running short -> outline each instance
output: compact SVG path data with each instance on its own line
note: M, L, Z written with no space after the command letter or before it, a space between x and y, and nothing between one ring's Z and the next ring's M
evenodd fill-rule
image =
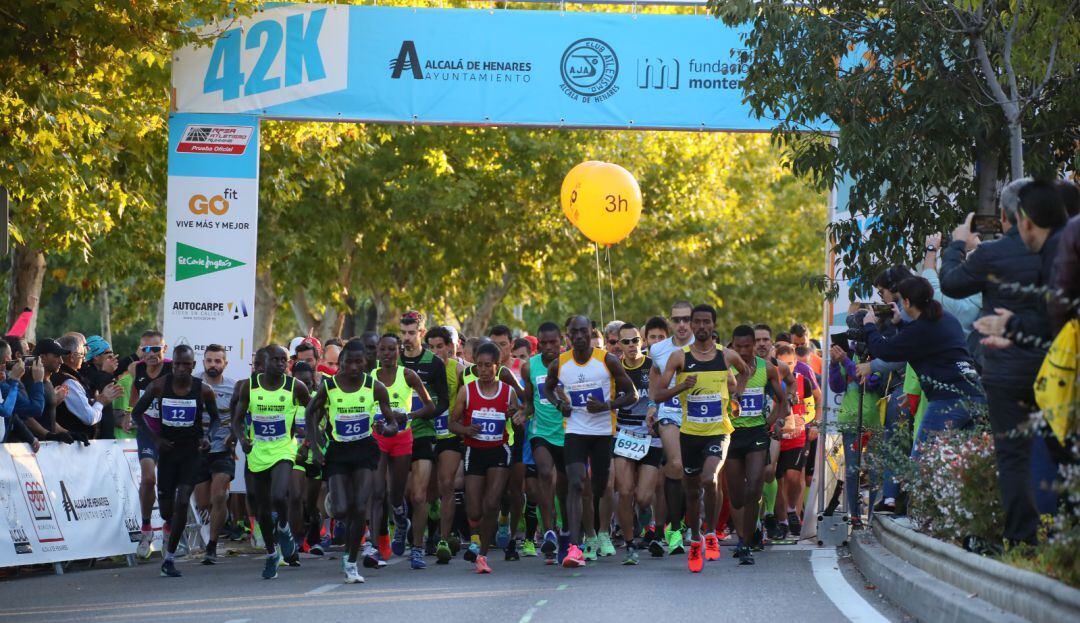
M589 465L593 482L606 482L609 474L612 451L613 436L607 435L586 435L567 433L564 439L564 461L567 466L578 463Z
M729 439L728 435L717 435L703 436L680 433L680 449L684 473L688 475L695 475L703 472L705 462L708 457L718 457L721 465L728 451Z
M524 446L527 445L520 435L516 435L515 444L511 446L512 458L512 464L516 464L523 463Z
M214 474L224 474L228 475L230 481L234 478L236 467L236 462L231 451L209 453L203 461L203 468L199 482L204 482L210 480Z
M411 429L400 431L395 435L389 437L373 433L378 445L380 451L390 457L408 456L412 453L413 445L413 435Z
M499 447L487 448L473 448L466 445L464 459L464 470L466 476L485 476L488 470L492 468L509 468L511 464L512 452L509 446L505 444Z
M732 434L728 453L728 457L742 459L747 455L757 452L764 452L768 450L770 445L770 439L765 425L749 427L736 428Z
M291 473L295 461L291 459L281 459L265 470L251 472L254 482L269 482L272 478L272 474L279 464L287 464Z
M433 461L435 456L434 449L434 437L429 436L419 437L414 436L411 451L413 461L420 460L424 460Z
M178 487L185 486L194 486L199 483L204 469L204 454L195 447L183 447L159 453L157 469L157 486L159 498L172 499Z
M379 456L379 446L370 438L348 442L331 441L326 453L323 471L324 478L328 479L335 475L347 475L359 470L365 469L374 471L378 466Z
M157 461L159 457L157 448L149 432L145 431L141 426L137 428L136 439L139 459L149 459Z
M310 479L321 480L322 478L322 468L313 462L310 453L308 460L301 462L298 461L294 463L293 470L296 471L303 472L306 478Z
M806 455L804 446L781 451L778 459L776 471L777 474L782 474L787 471L791 470L796 471L802 471L805 463Z
M535 462L535 455L538 448L543 447L549 453L553 460L555 468L558 472L565 472L564 451L563 446L557 446L546 439L541 437L532 437L529 441Z
M447 451L452 451L460 454L464 454L464 448L461 439L457 437L448 437L450 438L438 439L436 440L434 446L434 453L436 457Z
M651 446L645 456L638 460L633 462L639 465L655 467L660 467L664 459L664 453L662 447L658 446ZM631 460L625 457L614 455L614 439L613 442L613 458L616 460Z

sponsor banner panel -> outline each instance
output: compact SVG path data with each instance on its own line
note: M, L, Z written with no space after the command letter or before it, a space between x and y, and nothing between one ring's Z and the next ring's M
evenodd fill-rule
M136 452L134 440L100 440L88 445L45 442L35 455L26 444L0 444L0 542L0 567L55 562L135 553L140 534L137 463L134 480L125 454Z
M775 121L757 118L744 102L741 82L747 69L740 59L743 32L706 15L641 15L618 13L456 9L280 4L248 18L205 26L203 34L220 36L212 46L186 47L176 52L173 67L174 105L180 112L241 113L280 118L449 124L669 128L675 129L769 131ZM220 137L209 149L228 150L230 142Z

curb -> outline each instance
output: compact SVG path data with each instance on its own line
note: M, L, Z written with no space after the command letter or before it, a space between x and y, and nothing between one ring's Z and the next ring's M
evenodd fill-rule
M918 620L937 623L1023 623L1025 619L1006 611L940 580L889 551L867 530L851 537L849 545L856 566L865 577L894 604Z
M992 607L1000 612L1038 623L1056 623L1080 620L1080 591L1064 584L1029 571L1018 569L994 560L967 552L961 548L932 538L910 529L907 520L878 515L874 517L873 532L878 540L871 539L877 547L896 558L893 562L913 567L927 576L931 582L955 588L969 601L979 601ZM863 549L859 557L867 559L871 549L866 542L852 547ZM977 600L968 599L977 596Z

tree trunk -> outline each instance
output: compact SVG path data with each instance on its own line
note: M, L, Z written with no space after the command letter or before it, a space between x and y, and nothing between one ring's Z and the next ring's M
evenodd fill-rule
M504 269L501 282L489 284L475 310L462 325L462 331L467 336L476 336L483 335L489 324L495 309L507 294L513 282L514 278L512 274Z
M38 319L39 303L46 266L45 256L42 250L26 245L16 245L12 257L12 273L10 287L8 318L8 328L12 325L25 307L34 310L25 334L25 339L29 342L36 341L36 324Z
M377 306L373 298L372 302L365 306L365 316L364 331L377 331L378 323L379 316Z
M101 335L107 342L112 343L111 324L111 310L109 298L109 287L107 281L100 286L98 293L98 297L101 325Z
M256 282L254 322L253 350L269 344L272 340L273 328L278 301L274 288L271 269L258 266L256 276Z
M1023 134L1018 110L1013 118L1012 114L1008 124L1010 141L1010 159L1011 179L1016 180L1024 177Z
M998 213L997 194L999 159L999 151L979 141L977 159L979 167L977 181L978 202L975 214L982 215L994 215Z

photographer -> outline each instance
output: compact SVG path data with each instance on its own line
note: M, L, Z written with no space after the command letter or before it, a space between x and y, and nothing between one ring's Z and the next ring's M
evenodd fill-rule
M894 304L893 322L899 330L891 337L883 336L876 326L877 319L872 308L863 318L870 355L888 361L907 361L917 374L927 399L927 405L912 453L917 458L920 444L931 434L950 428L963 428L972 425L975 406L986 402L959 320L945 311L940 303L934 299L934 289L924 277L911 277L901 282L898 287L903 312L912 321L904 323L901 318L901 307Z
M830 350L829 377L829 389L834 393L843 395L837 418L842 433L845 465L844 488L847 509L852 527L857 529L862 527L861 512L861 498L859 490L859 461L858 456L861 451L861 441L856 427L858 422L860 385L862 385L862 426L877 428L877 401L883 396L880 387L883 379L875 372L861 377L858 373L846 340L842 345L834 343ZM869 501L873 505L873 491Z

